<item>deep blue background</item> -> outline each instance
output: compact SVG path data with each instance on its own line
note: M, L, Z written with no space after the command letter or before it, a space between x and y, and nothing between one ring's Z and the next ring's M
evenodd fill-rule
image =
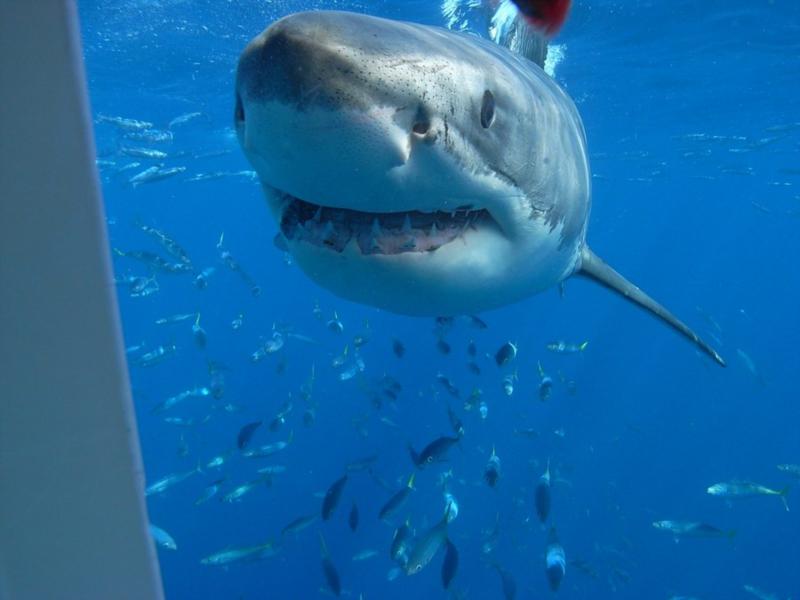
M452 467L460 514L449 530L462 558L455 586L472 598L502 598L499 577L486 563L480 544L500 513L500 543L490 558L514 574L522 598L549 596L543 572L544 533L533 516L532 490L549 456L555 471L553 518L569 558L585 560L597 570L597 580L570 566L560 598L747 598L746 583L786 598L800 596L800 501L790 493L788 514L774 497L725 502L704 493L709 484L743 477L778 489L793 482L775 465L800 462L799 354L800 306L800 7L790 0L762 3L743 0L620 2L578 0L558 41L567 47L556 77L580 106L588 137L594 175L594 200L589 239L595 251L704 334L719 336L729 369L719 369L659 323L590 283L569 280L564 300L554 291L482 316L491 327L479 332L460 320L447 338L454 351L446 357L435 349L433 321L400 317L335 298L306 279L271 243L275 232L257 184L240 178L187 182L197 172L249 170L231 129L233 77L238 54L250 38L283 14L309 8L341 8L441 25L435 1L204 2L112 0L80 3L93 112L147 120L162 128L178 114L201 110L203 117L176 128L166 164L187 166L187 175L133 189L113 168L101 169L112 243L116 248L160 250L132 224L138 219L164 229L186 247L199 267L217 264L216 240L224 230L226 246L264 289L257 300L234 274L219 266L206 291L197 291L187 276L159 276L160 293L145 299L119 294L127 344L176 342L179 353L159 367L130 369L148 481L189 468L235 446L236 432L246 421L270 420L291 392L296 406L282 432L257 431L255 443L274 441L294 432L294 443L283 453L258 463L286 465L270 489L256 489L239 504L191 504L209 480L225 476L225 491L254 477L255 462L236 457L220 472L201 475L148 502L151 520L175 536L178 552L159 550L165 589L169 598L314 598L324 584L316 530L323 530L345 587L356 598L441 598L440 556L422 574L386 582L391 527L375 518L388 493L365 473L352 474L336 518L285 541L279 557L223 569L200 565L200 558L226 547L253 545L274 538L291 519L320 510L318 497L351 460L377 453L376 475L397 486L412 472L405 444L420 446L449 431L446 393L434 378L439 371L454 379L464 398L477 386L490 408L486 421L451 400L464 419L467 435L446 464L421 473L406 511L419 532L440 518L443 505L437 474ZM206 357L227 364L225 400L243 407L238 414L215 409L209 400L190 400L171 411L174 416L212 416L207 423L185 430L165 423L149 409L168 396L207 382ZM734 540L674 540L650 526L655 519L696 520L739 531ZM329 363L369 322L371 341L361 349L367 367L362 379L341 383ZM501 394L501 371L485 356L509 338L519 344L518 383L511 399ZM320 343L289 340L283 352L252 365L249 356L278 321ZM210 340L204 353L192 344L190 324L155 326L156 317L199 310ZM368 392L387 373L405 386L396 407L373 409ZM304 428L299 390L316 364L317 422ZM97 124L98 156L125 166L115 127ZM484 485L481 474L494 444L504 471L496 491ZM581 356L555 356L544 345L556 339L591 342ZM539 402L537 360L558 380L550 402ZM484 373L477 377L465 369L467 340L477 341ZM361 509L361 529L352 535L345 523L353 499ZM116 273L147 274L134 260L117 258ZM324 327L335 309L346 327L337 337ZM736 354L739 348L751 357L763 377L763 386ZM370 547L381 555L357 564L351 555ZM401 361L390 352L394 336L408 347ZM539 430L535 441L514 436L515 427ZM191 450L185 458L176 454L181 433ZM233 332L229 322L242 311L243 329ZM321 322L311 313L316 300L324 313ZM702 141L686 137L698 133L721 137ZM577 384L572 396L558 375ZM367 418L363 437L352 421Z

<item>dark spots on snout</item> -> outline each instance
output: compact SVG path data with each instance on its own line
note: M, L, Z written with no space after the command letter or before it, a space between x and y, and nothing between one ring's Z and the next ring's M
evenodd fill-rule
M299 111L315 107L337 110L345 106L364 108L368 102L362 93L364 74L359 72L352 62L331 46L316 42L313 36L302 30L295 30L290 23L277 23L248 46L240 58L237 73L237 85L243 96L254 101L274 101L294 105Z

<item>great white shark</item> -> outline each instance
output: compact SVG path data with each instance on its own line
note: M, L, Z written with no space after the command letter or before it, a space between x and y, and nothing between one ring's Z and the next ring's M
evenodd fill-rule
M722 357L680 320L596 256L585 242L591 203L591 182L586 140L581 118L572 100L542 68L546 44L528 43L527 58L478 36L336 10L297 13L276 21L250 42L240 56L236 77L234 122L242 149L258 174L271 211L280 228L282 242L308 277L342 297L407 315L432 316L471 314L513 303L578 275L597 281L660 318L723 366Z

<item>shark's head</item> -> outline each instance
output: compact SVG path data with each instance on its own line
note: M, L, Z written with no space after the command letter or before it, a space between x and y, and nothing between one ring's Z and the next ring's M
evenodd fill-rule
M275 23L249 43L239 61L236 86L235 124L240 143L261 179L270 206L293 257L310 277L343 297L407 314L442 315L476 312L515 301L559 282L576 268L589 212L589 177L583 130L573 104L551 79L534 64L480 38L439 29L349 13L322 11L294 14Z

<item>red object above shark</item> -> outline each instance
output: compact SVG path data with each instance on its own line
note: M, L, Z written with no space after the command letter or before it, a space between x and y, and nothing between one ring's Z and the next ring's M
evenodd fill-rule
M526 21L549 37L554 36L565 22L570 6L572 0L512 0Z

